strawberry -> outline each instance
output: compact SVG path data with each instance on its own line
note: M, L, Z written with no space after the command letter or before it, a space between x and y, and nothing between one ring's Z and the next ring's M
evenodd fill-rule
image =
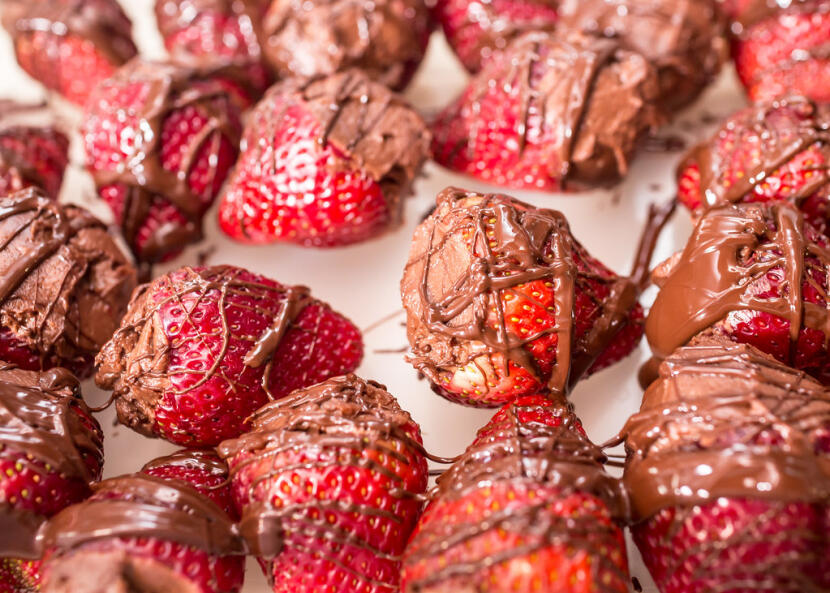
M139 53L131 37L131 23L116 0L5 0L3 4L2 23L12 37L18 62L25 71L49 89L58 93L77 105L83 105L96 85L113 74L116 69Z
M383 386L348 374L293 393L287 399L264 406L252 417L251 432L218 448L231 467L233 497L242 513L240 528L262 564L275 593L297 592L318 593L348 589L352 593L377 593L397 590L401 555L421 511L421 497L427 488L427 467L418 426Z
M438 195L436 211L417 228L401 285L413 365L431 380L436 391L451 400L468 405L494 407L547 387L563 393L582 377L624 358L636 347L642 335L643 316L634 282L614 274L594 258L573 238L563 214L555 211L537 208L500 194L483 195L450 187Z
M830 45L830 12L826 0L799 0L779 5L756 0L739 13L734 28L737 32L733 47L733 54L738 74L752 101L772 100L787 93L799 93L819 102L830 102Z
M45 550L42 571L42 593L96 593L100 591L181 591L189 593L237 593L243 585L245 548L230 517L216 504L180 479L167 480L142 474L134 474L110 479L93 486L94 494L87 500L69 507L51 519L42 533Z
M408 84L424 56L432 28L429 9L423 0L297 0L267 0L268 8L259 30L262 50L279 79L294 77L304 78L323 77L353 69L360 69L370 78L394 90L401 90Z
M737 342L751 344L782 362L809 373L825 383L830 382L830 354L827 347L827 327L824 321L828 304L826 291L829 239L812 227L792 205L783 202L775 204L738 204L712 209L700 219L685 249L655 270L655 281L661 289L646 320L646 336L657 358L663 358L698 335L721 335Z
M173 60L179 63L205 67L235 65L242 75L237 78L247 88L244 94L251 102L255 102L270 85L271 75L262 58L256 29L264 16L268 0L155 0L156 19L165 44Z
M201 239L201 221L220 189L237 156L237 145L241 129L239 109L220 81L200 78L194 70L176 65L133 60L96 88L87 105L82 128L87 155L87 166L95 178L99 194L111 208L138 260L151 263L173 258L185 245Z
M436 17L441 24L447 40L465 68L471 73L477 73L481 68L483 63L490 59L495 52L503 50L515 38L525 32L543 30L552 31L557 21L557 2L550 0L533 0L528 2L517 0L494 0L490 2L475 2L471 0L439 0L434 10Z
M246 430L248 415L270 400L280 399L294 390L357 368L361 360L363 349L360 332L345 318L310 296L306 287L288 287L238 267L219 266L207 268L183 268L158 278L137 290L119 330L99 354L96 381L101 388L113 390L120 422L144 434L161 437L177 444L188 446L213 446Z
M222 230L236 240L252 243L284 241L306 246L327 247L341 246L369 239L401 223L403 199L428 155L430 136L420 116L400 97L355 69L305 83L292 78L274 86L251 114L247 122L240 159L224 191L219 208L219 219Z
M617 521L624 509L620 484L604 472L602 451L587 439L577 418L564 400L553 401L541 395L523 396L502 408L446 473L439 478L437 488L404 553L401 589L404 593L434 593L450 591L471 591L493 593L521 591L560 591L564 593L627 592L629 580L623 532Z
M734 344L722 338L697 340L694 345L677 350L661 365L658 379L647 389L641 411L630 419L621 433L629 453L624 477L634 513L633 537L661 593L695 593L706 590L739 593L825 591L830 584L826 537L827 495L830 484L827 461L830 450L830 396L821 384L749 346Z
M830 175L826 172L830 162L830 136L826 133L830 125L830 106L816 103L802 97L794 96L759 104L740 111L728 118L715 135L689 152L678 169L678 199L697 216L709 208L735 202L771 202L786 201L796 204L815 228L825 232L828 220L827 202L830 198Z
M210 499L233 519L238 519L238 515L231 499L228 477L228 467L218 456L213 449L185 449L164 457L158 458L148 463L142 468L142 472L148 475L169 480L176 479L187 483L201 494Z
M40 556L35 535L39 524L65 507L83 499L90 494L89 483L100 478L103 462L101 429L82 399L78 381L65 370L59 369L43 373L19 370L6 363L0 363L0 419L4 428L0 441L0 501L5 535L0 546L0 593L24 593L36 590L40 579Z
M433 152L439 164L496 185L518 188L557 191L565 188L614 182L627 172L629 160L638 141L662 120L655 103L659 90L656 71L643 56L621 49L617 41L573 32L564 35L536 32L520 36L504 51L494 57L470 82L459 98L440 114L434 124Z
M40 187L51 198L57 200L64 174L68 161L69 140L64 134L51 127L18 126L0 126L0 195L6 195L30 186Z

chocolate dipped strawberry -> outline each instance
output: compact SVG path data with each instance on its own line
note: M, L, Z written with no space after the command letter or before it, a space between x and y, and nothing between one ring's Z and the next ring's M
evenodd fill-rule
M64 369L54 369L43 373L20 370L6 363L0 363L0 505L0 590L4 593L25 593L36 590L40 581L40 564L41 551L37 534L41 524L49 517L71 504L81 501L90 494L90 483L100 478L103 462L103 437L100 427L83 401L77 379Z
M71 102L82 106L95 86L138 53L131 36L131 23L116 0L4 0L2 7L2 24L12 38L18 63L30 75L49 89L62 95Z
M438 196L436 211L416 229L401 286L412 364L431 381L435 390L446 398L467 405L497 407L518 397L547 389L564 394L581 378L622 359L634 349L642 336L643 312L637 301L640 290L631 279L617 276L594 258L574 239L564 215L554 210L539 209L504 195L484 195L449 187Z
M241 127L239 109L220 80L200 77L197 71L186 67L137 59L126 65L96 88L87 104L82 129L87 156L87 167L95 179L99 195L110 207L138 261L151 263L171 259L186 246L202 238L202 217L213 202L236 159Z
M355 593L379 593L398 589L400 556L419 517L428 476L419 427L382 385L350 375L336 378L296 392L284 400L267 404L252 416L251 432L218 447L231 468L233 496L242 513L240 528L263 567L275 592L350 590Z
M827 348L828 322L827 266L830 261L830 240L807 223L799 210L785 202L772 204L735 204L712 209L699 220L685 249L658 267L653 276L660 290L646 320L646 335L657 360L670 356L674 350L700 335L724 336L735 342L750 344L786 364L814 375L823 383L830 381L830 355Z
M39 190L29 188L0 198L0 338L0 359L29 370L43 370L62 365L82 377L91 374L94 356L117 328L136 283L136 271L102 222L80 207L56 204Z
M621 433L629 453L624 476L635 518L633 536L661 593L694 593L708 591L791 593L827 591L830 586L830 550L827 538L828 501L830 497L830 439L830 393L806 374L784 365L748 345L736 344L724 338L703 338L674 352L660 366L659 377L646 391L640 412L632 416Z
M619 41L575 32L560 34L534 32L520 36L503 52L494 57L470 82L459 98L441 113L433 125L433 153L437 162L451 169L499 186L554 191L613 183L624 176L638 142L663 120L655 101L660 97L657 72L642 55L622 49Z
M47 523L41 534L44 549L42 593L98 593L102 591L127 591L138 593L180 592L185 593L237 593L243 585L246 548L231 518L219 506L181 479L165 479L142 474L135 474L109 479L94 485L92 496L85 501L66 508Z
M711 138L691 150L678 168L678 199L697 216L708 209L732 203L771 202L785 201L795 204L815 228L826 233L830 195L830 105L817 103L801 96L790 96L748 107L731 116Z
M223 193L219 208L219 219L222 230L236 240L249 243L290 242L305 246L324 247L343 246L370 239L400 224L404 199L429 152L430 135L421 117L402 98L355 68L342 73L309 81L289 79L274 86L251 114L247 122L239 161Z
M249 415L268 401L284 397L292 391L357 368L363 355L361 332L344 317L310 295L306 286L289 287L243 269L230 266L199 268L186 267L155 279L137 290L119 329L98 355L96 381L101 388L112 390L120 422L144 434L164 438L174 443L191 447L212 446L245 431Z
M446 593L452 591L503 593L519 591L555 591L565 593L626 593L630 582L621 521L625 518L626 508L620 483L603 471L603 451L589 441L568 404L538 395L523 397L503 407L479 433L472 444L438 480L432 499L416 528L403 559L401 590L405 593Z

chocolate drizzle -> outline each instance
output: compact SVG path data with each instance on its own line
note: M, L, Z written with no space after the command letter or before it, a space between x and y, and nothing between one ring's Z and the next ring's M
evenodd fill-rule
M583 376L621 328L637 301L639 290L629 279L600 275L578 266L576 261L586 258L584 250L573 238L564 215L552 210L538 209L503 195L480 195L449 187L437 197L437 211L417 230L401 286L404 305L408 315L408 335L413 354L411 363L439 387L453 369L481 360L489 365L513 363L525 369L555 393L565 393ZM520 285L539 280L550 283L554 291L554 324L539 331L518 336L507 328L502 300ZM603 299L595 297L601 312L590 330L578 338L574 336L573 301L576 288L590 292L586 279L607 284L610 293ZM545 378L524 346L551 332L558 335L556 365L549 377ZM493 360L493 354L501 355L501 359Z
M629 455L624 478L637 519L647 519L665 507L688 507L711 502L719 497L756 498L782 502L791 501L821 502L830 500L830 457L819 449L819 436L830 429L830 393L809 376L784 365L750 346L735 344L724 338L708 338L678 350L660 365L659 377L646 392L641 410L630 419L619 435L625 442Z
M157 458L149 462L142 467L142 472L151 472L156 469L175 467L185 469L193 469L217 478L228 478L228 469L226 464L217 458L216 453L212 450L185 449L176 452L170 455Z
M431 496L432 503L407 550L404 561L405 569L413 578L407 578L405 592L468 590L468 583L484 582L487 572L516 558L532 555L550 546L567 545L572 552L586 551L591 559L592 582L603 592L620 592L620 586L598 577L603 573L611 573L622 583L629 579L601 548L610 545L620 528L611 523L603 525L592 515L562 517L551 511L552 496L564 498L575 492L586 493L601 499L615 519L624 520L628 514L626 498L619 481L608 475L603 468L605 457L601 450L584 436L570 405L563 403L543 407L536 403L513 403L502 409L487 426L479 431L477 439L439 480ZM482 489L500 490L502 486L532 490L539 488L555 489L555 494L548 491L534 504L492 510L483 518L460 522L430 520L429 511L463 500ZM477 538L496 531L521 534L523 543L480 558L470 557ZM562 424L552 426L534 419L537 412L555 415ZM413 568L428 562L417 578Z
M88 360L113 333L135 283L135 272L101 222L79 207L57 205L35 189L27 189L0 199L0 319L3 325L40 357L42 367L54 366L57 359L82 369Z
M195 69L173 64L152 62L136 59L121 69L98 88L89 101L93 105L107 95L111 88L140 83L148 86L146 97L137 107L130 108L124 116L135 134L127 149L122 142L112 149L118 153L128 151L111 169L96 168L90 163L91 171L99 189L116 184L125 185L126 195L120 217L120 223L125 239L136 251L138 233L144 224L155 200L162 199L171 203L187 222L167 221L160 226L141 248L138 257L144 261L155 262L191 243L200 240L202 235L201 220L213 197L217 179L211 179L207 184L206 195L198 195L190 188L189 175L198 158L202 158L207 147L215 176L220 151L223 141L235 149L240 138L240 125L235 104L228 99L226 90L218 81L201 78ZM193 106L208 121L184 148L177 170L168 169L163 165L161 145L164 123L170 113ZM88 115L84 130L88 143L96 141L92 135L101 116L93 109Z
M257 475L251 483L240 526L253 554L270 560L291 546L302 546L307 537L319 538L337 547L331 550L319 549L320 555L337 563L360 579L386 588L391 585L374 581L367 575L357 572L338 550L346 554L351 546L370 551L377 557L395 563L397 558L388 547L403 547L404 541L379 544L356 532L346 531L342 526L315 519L317 511L356 514L384 521L413 523L420 505L419 498L426 488L426 463L417 426L382 385L349 375L328 380L312 387L294 392L290 397L266 405L252 416L250 432L237 439L226 441L218 447L219 454L229 462L232 479L238 479L252 464L257 467ZM380 474L393 484L387 495L413 502L412 516L400 517L380 506L374 506L369 502L358 504L342 500L284 503L277 507L272 505L270 495L262 495L282 474L298 469L325 472L333 461L338 465ZM417 472L418 488L413 489L412 479L398 475L382 458L387 457L408 467L421 464L423 471ZM299 465L284 465L281 461L287 453L301 450L317 451ZM265 469L268 460L273 460L273 467ZM385 494L379 490L376 496L383 499Z
M88 483L100 477L93 470L93 460L99 469L103 464L103 438L98 424L92 424L91 413L80 395L80 386L76 378L67 371L59 368L43 373L16 370L5 363L0 363L0 451L12 451L11 455L24 454L67 479ZM36 513L18 510L7 504L1 504L0 512L0 556L39 558L36 540L37 531L44 518Z
M827 242L815 231L805 228L802 214L786 202L772 205L738 204L712 209L700 219L685 249L658 269L655 281L661 288L646 321L646 335L656 357L665 358L697 334L710 328L736 311L755 310L778 316L789 322L791 340L795 343L803 326L823 332L826 342L830 335L830 317L827 306L830 301L827 288L805 271L807 265L818 265L822 270L830 259ZM765 288L764 277L775 270L782 274L782 285L772 296ZM824 304L805 302L801 296L804 282L817 291Z
M171 541L196 548L217 556L245 555L246 549L233 523L226 513L211 501L183 483L176 480L168 480L140 474L135 474L106 480L93 486L94 495L86 501L69 507L52 518L45 526L41 533L44 549L55 549L61 554L66 554L86 544L97 540L122 537L140 537Z

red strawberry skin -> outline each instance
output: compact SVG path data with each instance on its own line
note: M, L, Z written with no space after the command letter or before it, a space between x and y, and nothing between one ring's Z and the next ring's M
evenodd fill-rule
M142 261L163 261L174 257L187 242L193 242L201 237L201 220L217 195L237 156L237 144L241 129L239 106L230 98L221 81L202 78L192 69L173 65L133 61L98 87L87 104L82 128L89 171L96 177L99 194L111 208L137 258Z
M768 17L747 26L736 39L733 45L733 54L738 74L752 101L770 100L788 93L802 94L818 102L830 102L830 56L827 43L830 38L830 12L822 1L811 2L793 3L792 10L773 11Z
M504 49L512 39L524 32L538 30L552 30L557 20L556 3L543 0L536 0L528 2L513 0L498 0L482 3L469 0L438 0L434 11L443 28L448 41L466 69L473 74L482 68L482 63L491 58L493 53Z
M8 558L0 558L0 593L31 593L39 590L41 561L12 559Z
M32 77L77 105L84 105L90 93L99 82L107 78L120 66L138 53L131 37L131 24L116 0L51 0L29 3L24 0L10 0L4 5L3 24L12 36L18 63ZM63 34L54 32L64 30Z
M145 434L158 436L184 446L212 446L245 430L247 416L271 399L278 399L297 389L357 368L364 352L359 329L325 304L309 298L287 327L272 356L259 366L249 366L244 361L254 345L279 316L287 300L288 289L274 281L239 268L224 266L211 268L184 268L159 278L137 292L119 331L99 354L97 382L103 388L114 389L120 421ZM268 373L267 390L263 388L263 374Z
M14 126L0 130L0 195L5 195L30 186L37 186L44 190L49 197L57 200L68 161L69 140L64 134L52 128Z

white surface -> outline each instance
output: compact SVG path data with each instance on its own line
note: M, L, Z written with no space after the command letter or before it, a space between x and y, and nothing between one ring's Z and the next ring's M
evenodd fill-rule
M206 220L206 239L167 268L196 263L197 253L215 249L207 260L212 264L225 263L243 266L286 283L300 283L311 286L314 294L351 318L362 329L387 316L398 315L365 335L366 355L359 374L383 382L421 425L427 448L437 455L452 456L464 450L476 431L490 418L492 411L470 409L447 402L431 392L399 354L379 353L381 349L397 350L406 344L398 285L414 227L433 202L435 194L449 184L479 190L502 191L539 205L564 211L577 238L599 259L620 273L628 272L649 203L666 201L674 190L673 170L681 153L640 153L626 181L613 190L568 195L500 190L429 164L416 185L416 195L406 205L406 221L400 229L380 239L358 246L337 250L317 251L282 245L251 247L235 244L219 233L213 211ZM637 368L648 357L645 342L636 353L616 366L580 383L572 394L575 407L592 439L599 443L616 434L628 416L638 409L642 393L636 381ZM415 107L430 115L449 102L464 86L467 76L448 49L440 32L435 34L424 64L406 94ZM721 119L745 103L731 67L697 104L676 118L675 125L661 134L677 133L690 143L711 133L713 119ZM136 471L147 461L174 448L162 441L146 439L113 423L113 409L99 415L106 434L106 477ZM41 90L15 64L9 39L0 31L0 95L23 100L40 98ZM135 39L144 55L161 58L164 54L151 9L152 0L121 0L134 22ZM91 180L76 163L68 173L62 199L80 202L105 218L109 214L95 199ZM682 247L691 227L685 212L680 210L660 242L657 257L662 259ZM250 561L244 593L266 593L268 589L257 565ZM634 548L629 546L633 572L647 592L656 592ZM85 386L86 399L95 405L107 398L89 381ZM74 163L82 162L76 146Z

